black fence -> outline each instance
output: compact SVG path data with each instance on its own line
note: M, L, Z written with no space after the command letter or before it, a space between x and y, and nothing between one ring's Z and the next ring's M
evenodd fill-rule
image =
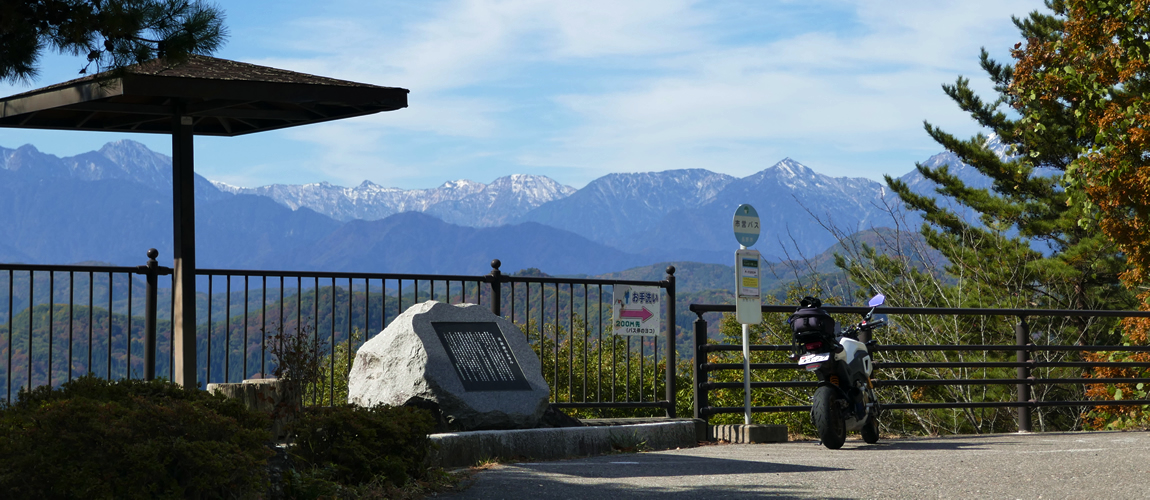
M1028 318L1049 317L1076 318L1105 318L1150 317L1150 311L1124 311L1013 309L908 308L887 307L876 310L877 314L1004 317L1016 317L1014 345L895 345L880 343L872 351L874 357L875 383L876 387L925 386L1014 385L1014 401L982 401L895 403L883 403L883 408L890 410L911 410L945 408L1017 408L1017 422L1019 431L1032 431L1031 410L1038 407L1071 406L1083 407L1150 404L1150 400L1139 399L1103 400L1036 400L1032 395L1033 386L1060 384L1150 384L1148 378L1035 377L1034 373L1042 368L1148 368L1150 362L1086 361L1043 360L1032 359L1031 352L1150 352L1150 346L1092 345L1037 345L1033 343ZM744 370L743 363L711 363L708 354L743 350L741 345L709 344L705 313L734 312L735 306L692 304L689 309L698 316L695 322L694 416L705 420L717 414L745 412L743 407L715 407L710 404L709 391L720 389L743 389L743 382L709 382L710 373L722 370ZM971 352L1015 352L1015 361L902 362L885 360L884 353L930 351ZM889 376L893 370L921 368L958 369L973 369L1015 368L1015 378L952 378L908 379ZM816 388L817 381L801 379L799 371L788 381L751 382L751 389ZM751 412L807 412L811 405L789 405L785 406L753 406ZM783 363L750 363L750 370L799 370L795 362ZM861 307L824 307L829 313L858 315L870 309ZM792 351L792 345L750 345L750 351ZM763 313L792 313L795 306L762 306Z
M492 310L523 326L541 358L545 375L552 387L552 406L564 408L603 408L662 409L669 418L676 415L675 400L675 268L669 265L664 281L615 280L587 278L572 279L551 277L509 276L499 272L500 262L495 260L491 274L486 276L494 286ZM658 287L664 291L664 336L637 337L612 335L612 292L615 285Z
M490 274L480 276L197 269L197 380L201 383L235 382L274 374L275 360L269 343L277 334L311 336L318 351L328 354L323 372L326 382L308 393L312 404L335 404L343 396L336 381L351 368L352 353L414 303L430 300L490 305L492 311L519 324L540 357L555 406L574 408L658 408L674 416L674 267L662 282L503 275L497 259ZM173 377L171 269L157 265L151 252L148 264L137 267L0 264L0 339L3 343L2 381L5 398L12 399L21 388L60 384L88 372L108 379ZM653 286L664 290L667 322L664 337L624 337L612 335L610 303L614 285Z
M80 375L91 373L107 378L143 378L143 372L147 321L144 316L147 305L146 281L142 284L136 276L147 275L149 267L75 266L49 266L0 264L0 322L0 333L3 337L3 387L7 398L11 399L17 390L42 385L58 385ZM160 363L171 367L169 349ZM166 270L156 268L156 275Z

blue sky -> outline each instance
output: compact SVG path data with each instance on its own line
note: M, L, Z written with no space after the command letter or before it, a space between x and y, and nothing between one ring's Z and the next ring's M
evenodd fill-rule
M940 149L922 130L923 119L966 137L980 130L944 96L939 86L963 74L988 97L990 87L976 61L981 46L1002 62L1010 59L1008 49L1021 39L1009 18L1042 8L1041 0L851 1L522 0L427 0L416 2L357 0L246 0L222 2L231 36L218 57L410 90L408 109L337 122L233 138L196 138L196 170L207 178L247 187L278 183L329 182L350 187L366 180L385 186L426 189L457 178L485 182L514 173L541 174L577 188L606 173L701 168L738 176L751 175L788 156L824 174L879 179L884 173L902 175ZM167 155L171 139L160 135L0 130L0 146L13 148L30 142L43 152L64 156L96 149L107 142L128 137ZM83 61L77 57L45 55L40 78L30 85L0 84L2 96L74 78Z

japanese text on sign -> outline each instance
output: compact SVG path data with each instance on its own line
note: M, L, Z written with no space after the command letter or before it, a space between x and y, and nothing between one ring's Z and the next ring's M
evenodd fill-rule
M760 220L758 214L751 205L743 204L736 209L733 219L733 223L734 235L739 244L744 247L748 247L754 244L758 240L760 232Z
M526 380L504 336L495 322L432 322L433 326L466 391L530 390L530 385Z
M750 220L738 218L734 220L734 229L759 229L759 220Z
M660 295L658 292L646 291L639 291L642 290L633 288L630 292L630 298L625 300L626 303L631 304L659 304Z
M756 296L760 295L759 271L759 263L758 259L752 258L741 258L742 264L740 271L740 286L739 295L744 296Z

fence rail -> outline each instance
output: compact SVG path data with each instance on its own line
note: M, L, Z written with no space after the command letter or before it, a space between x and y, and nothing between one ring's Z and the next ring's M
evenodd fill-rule
M493 311L525 326L529 338L538 340L540 357L545 367L545 377L549 375L553 391L553 406L563 408L644 408L665 410L667 416L675 417L675 361L675 267L668 266L665 280L657 281L509 276L499 272L500 262L495 260L490 278L495 287ZM645 337L613 336L609 334L612 310L610 293L617 284L663 288L665 296L664 337ZM661 346L663 354L662 392L659 386L658 368ZM564 353L568 359L565 371L559 361ZM567 343L562 345L565 330ZM505 301L511 306L500 308Z
M932 386L1015 385L1015 401L987 401L908 403L883 403L883 409L906 410L950 408L1017 408L1018 429L1022 431L1032 431L1031 408L1060 406L1117 406L1150 404L1150 400L1078 400L1038 401L1031 397L1031 386L1061 384L1129 384L1150 383L1150 378L1105 378L1065 377L1041 378L1031 375L1035 368L1150 368L1150 362L1056 361L1042 361L1029 358L1031 352L1150 352L1150 346L1082 345L1037 345L1030 342L1029 317L1106 317L1111 318L1150 317L1150 312L1031 309L916 308L885 307L875 312L890 315L1008 316L1017 318L1014 345L895 345L879 344L871 351L877 356L874 365L876 386ZM695 315L694 416L705 420L717 414L744 412L744 407L714 407L709 404L709 392L718 389L743 389L742 382L709 382L709 373L722 370L743 370L743 363L712 363L707 359L710 353L741 351L742 345L708 344L706 313L735 311L734 306L723 305L691 304L690 309ZM885 370L918 368L1013 368L1017 369L1015 378L949 379L883 379L880 374ZM932 351L977 352L999 351L1016 353L1016 361L894 362L877 360L883 352L927 352ZM770 389L816 387L817 382L808 380L750 382L751 389ZM809 411L811 405L753 406L751 412L790 412ZM750 363L750 370L798 370L797 364L793 363ZM788 345L749 345L753 352L790 351L794 346ZM834 314L863 314L869 307L832 307L824 308ZM763 313L789 313L794 311L794 306L762 306Z
M616 280L505 275L500 270L501 263L495 259L489 275L456 275L197 269L196 379L203 384L269 376L276 369L268 341L278 333L311 335L317 348L330 354L342 348L352 352L383 329L409 306L426 300L480 304L520 325L543 362L554 406L570 408L663 409L670 417L675 414L674 395L674 267L663 281ZM12 399L18 389L60 384L87 372L111 379L166 377L173 380L172 318L174 307L169 268L157 265L153 249L147 264L137 267L0 264L0 339L3 343L3 399ZM661 287L667 297L666 336L637 338L614 336L611 327L611 291L618 284ZM335 404L337 375L351 369L352 356L345 356L346 365L336 366L338 356L327 357L325 390L312 392L312 404Z

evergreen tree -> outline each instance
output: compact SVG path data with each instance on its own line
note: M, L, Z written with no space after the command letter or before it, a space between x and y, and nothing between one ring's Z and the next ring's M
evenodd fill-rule
M1018 61L1011 91L1016 98L1015 105L1036 135L1063 135L1064 130L1050 130L1041 113L1044 109L1069 107L1075 119L1068 124L1079 143L1067 172L1067 188L1072 206L1085 215L1080 223L1106 234L1127 260L1127 269L1121 276L1125 286L1138 295L1138 306L1143 310L1150 309L1150 206L1147 190L1150 185L1150 97L1150 3L1145 0L1115 2L1107 0L1054 0L1047 3L1064 27L1056 36L1030 39L1015 46L1012 56ZM1087 425L1097 428L1145 427L1150 416L1145 405L1095 407L1087 416ZM1140 384L1091 384L1087 394L1094 399L1147 399L1147 388ZM1128 344L1143 345L1150 343L1150 318L1127 318L1123 323L1123 341ZM1095 368L1095 378L1146 377L1149 370L1141 368ZM1118 353L1089 354L1090 360L1140 362L1150 361L1150 353Z
M36 77L40 55L45 48L53 48L61 52L83 57L87 60L79 72L84 75L93 64L97 72L109 69L118 69L158 57L179 61L191 54L210 54L222 45L226 36L223 11L217 7L197 0L0 0L0 81L28 81Z
M935 197L918 194L908 184L887 175L886 181L907 208L923 216L920 241L896 233L876 248L865 246L835 260L867 294L869 288L884 292L895 306L946 307L1086 309L1131 309L1137 300L1118 279L1127 268L1126 256L1089 222L1094 215L1077 204L1067 204L1073 194L1067 171L1094 135L1082 131L1073 109L1058 101L1022 101L1013 91L1015 67L992 60L984 48L979 60L994 86L995 97L988 101L976 94L963 76L942 90L1006 148L995 151L984 134L962 140L926 122L925 129L930 136L965 164L989 178L990 187L970 186L947 166L916 165L917 171L937 185ZM910 316L897 319L897 327L883 333L882 341L892 343L953 344L1014 344L1015 317ZM1101 318L1054 318L1028 317L1031 331L1042 335L1037 344L1120 344L1116 320ZM940 432L996 432L1014 426L1014 413L995 408L955 412L909 411L900 422ZM1011 398L1010 389L1002 386L929 387L900 387L883 395L893 401L999 401ZM893 379L1010 378L1012 369L893 369L883 373ZM1012 361L1015 353L989 351L980 353L880 353L881 361ZM1055 40L1064 34L1063 19L1036 11L1014 22L1026 40ZM1037 426L1044 429L1070 429L1083 427L1083 415L1073 408L1039 409ZM1038 400L1084 400L1081 386L1052 384L1032 387ZM1036 368L1034 375L1041 378L1079 377L1080 369ZM1039 361L1068 361L1081 357L1077 354L1039 351L1031 355ZM943 260L944 273L931 266L933 258ZM973 220L964 219L963 214L977 214Z
M1133 306L1133 296L1120 285L1119 275L1125 268L1125 260L1105 236L1078 221L1090 215L1069 204L1063 176L1087 137L1076 133L1072 108L1044 103L1021 107L1021 113L1044 124L1045 132L1037 135L1032 127L1006 114L1003 106L1020 106L1010 90L1014 68L994 61L983 48L979 61L994 85L998 97L986 102L969 87L969 80L960 76L953 85L943 85L944 92L980 125L997 135L1008 150L1005 160L988 147L988 138L980 134L964 141L926 122L925 131L949 152L993 181L990 188L970 187L944 165L934 168L919 164L915 167L924 177L938 184L936 192L979 214L978 221L965 220L952 208L946 207L933 198L914 193L903 181L886 176L886 182L908 207L921 213L925 221L921 231L927 242L948 260L947 272L965 288L966 306L1077 309L1124 309ZM1033 11L1026 19L1012 19L1024 38L1046 40L1059 37L1064 23L1054 16ZM1115 340L1090 327L1088 318L1079 319L1079 342Z

